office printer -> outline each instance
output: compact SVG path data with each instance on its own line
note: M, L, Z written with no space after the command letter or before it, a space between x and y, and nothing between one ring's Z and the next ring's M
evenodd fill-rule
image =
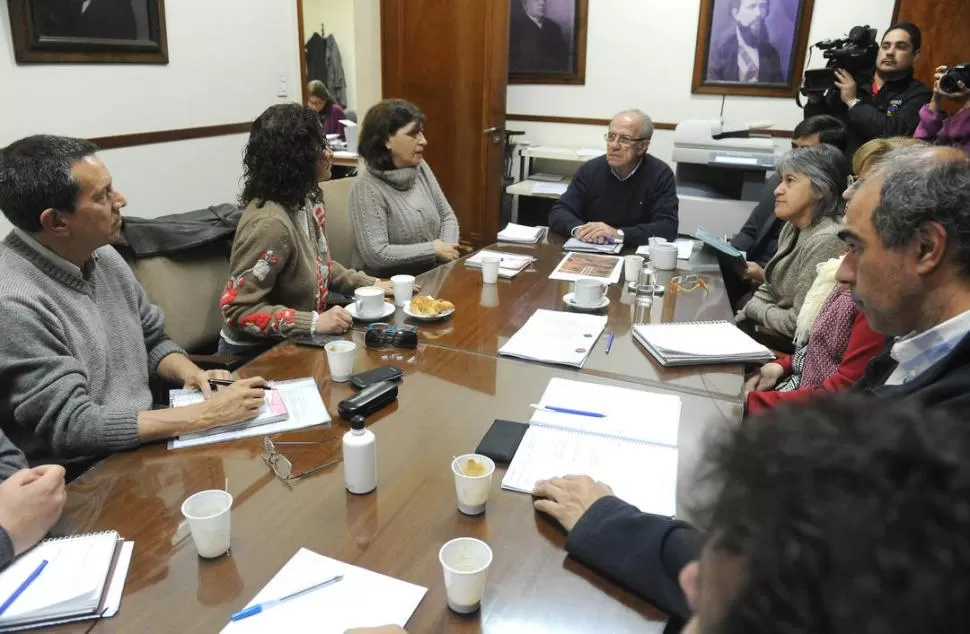
M675 132L673 158L676 165L677 188L680 201L680 233L692 234L698 225L718 235L733 235L741 228L762 193L767 172L773 171L776 159L783 151L770 136L752 136L752 130L767 128L771 122L734 123L717 120L688 120L677 125Z

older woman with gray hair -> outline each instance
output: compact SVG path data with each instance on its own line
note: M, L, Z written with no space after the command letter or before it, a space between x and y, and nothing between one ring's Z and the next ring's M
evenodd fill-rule
M824 145L793 149L778 160L776 168L782 180L775 192L775 215L786 223L780 235L778 251L765 267L765 281L737 314L737 320L768 328L788 338L795 335L798 312L817 274L817 265L844 253L845 248L838 236L844 207L842 197L849 175L849 166L842 152L832 146Z

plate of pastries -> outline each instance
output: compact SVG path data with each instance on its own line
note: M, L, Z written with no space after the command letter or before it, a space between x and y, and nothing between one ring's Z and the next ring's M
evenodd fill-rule
M449 301L428 296L415 296L408 302L404 303L403 310L406 315L415 319L425 321L432 321L446 318L455 312L455 307L453 303Z

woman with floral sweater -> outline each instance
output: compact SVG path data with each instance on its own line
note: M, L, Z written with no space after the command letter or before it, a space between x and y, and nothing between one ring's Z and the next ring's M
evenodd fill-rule
M237 229L230 260L230 277L220 303L225 322L219 348L219 353L251 357L289 336L308 333L343 333L353 324L350 314L341 307L326 308L330 290L351 295L357 287L377 284L392 293L390 284L345 267L330 259L325 233L326 212L319 183L330 178L331 154L316 112L297 104L281 104L270 107L254 122L244 154L244 188L239 200L245 208Z

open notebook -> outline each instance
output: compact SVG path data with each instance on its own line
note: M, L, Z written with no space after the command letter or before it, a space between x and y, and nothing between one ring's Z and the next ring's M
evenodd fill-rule
M0 604L7 606L0 616L0 633L56 623L110 616L116 612L131 555L131 543L122 541L117 532L112 531L45 540L13 562L0 576ZM24 587L27 580L33 576L33 580Z
M264 395L264 403L254 418L234 424L186 434L182 434L179 438L185 440L204 437L228 431L254 427L281 421L287 419L288 413L280 391L276 389L266 389ZM170 407L178 407L205 402L202 393L196 390L177 389L169 391Z
M675 514L678 454L677 445L681 405L680 397L631 389L554 378L549 383L539 405L600 412L606 418L594 418L541 411L536 411L502 482L502 488L531 494L537 481L572 474L587 475L612 487L616 495L643 511L671 516Z
M766 347L756 341L733 324L726 321L640 324L633 327L633 338L643 346L664 366L753 362L770 361L775 355Z

